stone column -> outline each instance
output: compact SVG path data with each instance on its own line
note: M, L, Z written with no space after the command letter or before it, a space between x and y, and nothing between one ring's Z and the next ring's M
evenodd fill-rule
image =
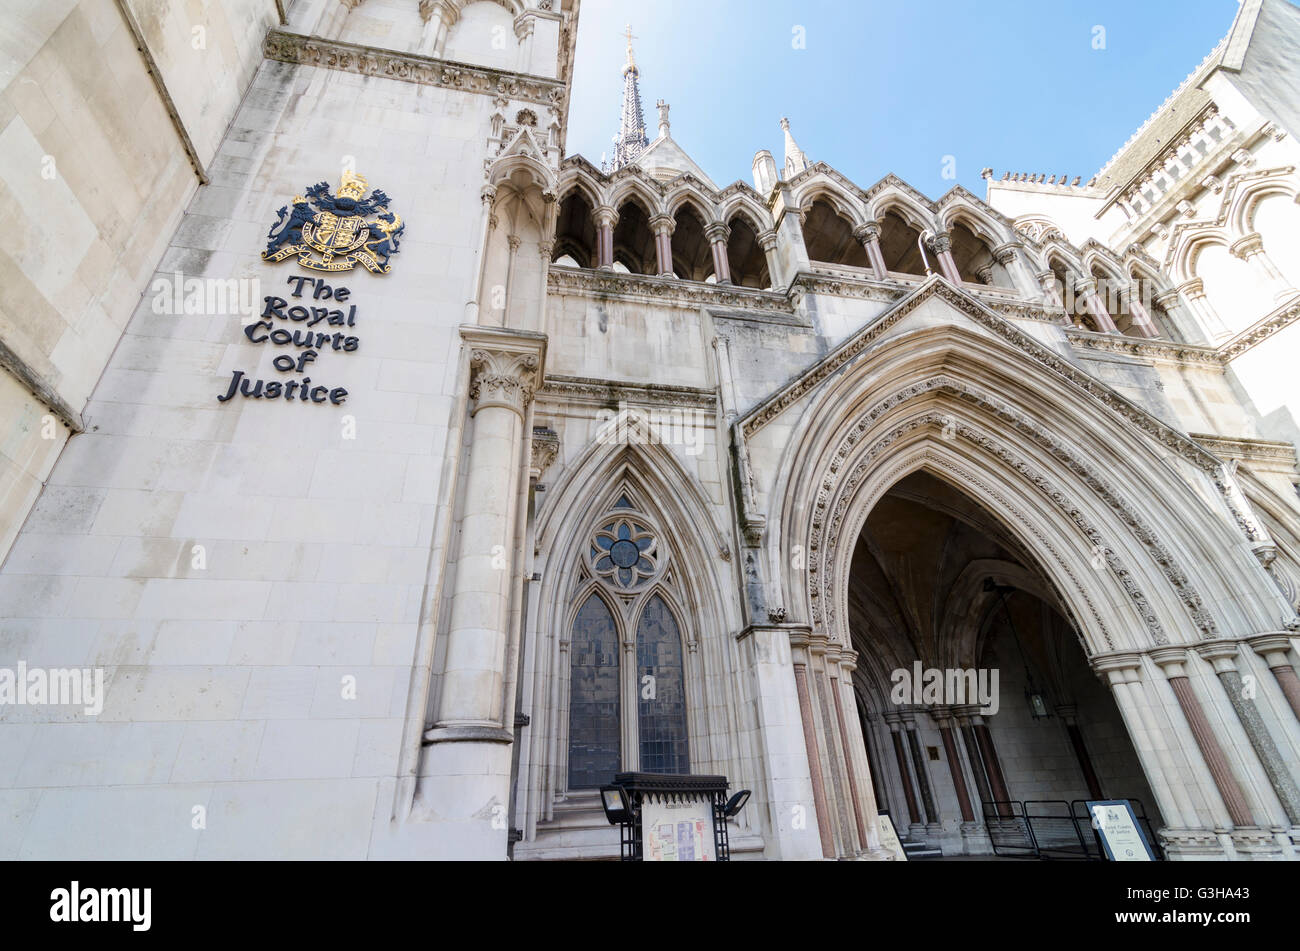
M903 713L903 724L906 731L908 748L911 754L918 786L920 790L927 823L926 828L927 833L938 833L942 831L940 819L932 789L929 780L927 767L921 750L914 716L911 712Z
M757 236L758 241L765 255L769 274L769 279L773 288L777 286L777 277L779 262L777 256L777 235L775 231L769 230L762 233Z
M1160 666L1170 684L1234 826L1252 828L1255 824L1239 784L1207 719L1185 671L1186 649L1181 647L1170 647L1151 652L1152 660Z
M1040 272L1036 275L1038 280L1045 309L1056 309L1063 312L1059 320L1062 325L1069 327L1073 326L1072 316L1065 307L1063 295L1063 288L1058 288L1055 272L1049 269Z
M969 796L961 762L953 733L955 722L951 712L943 708L935 708L932 712L938 726L944 747L955 792L964 826L974 824L976 820L969 800Z
M829 696L834 689L829 674L838 664L839 647L830 643L827 634L813 631L809 645L810 663L808 668L810 693L814 708L814 719L823 757L823 775L827 778L826 789L830 811L832 840L837 857L856 853L855 838L849 812L849 792L845 766L844 751L840 744L833 710Z
M858 834L859 847L864 850L870 848L870 838L868 832L868 817L858 778L858 759L846 721L842 696L844 687L851 675L852 670L856 665L856 653L850 650L839 649L832 665L829 651L828 661L835 716L844 754L851 801L851 810Z
M958 286L962 286L962 279L951 253L951 235L947 232L940 232L933 237L930 242L931 247L937 257L941 272L949 281Z
M1023 244L1018 241L1009 241L994 248L992 252L995 258L1008 273L1016 290L1023 295L1030 297L1036 296L1042 290L1036 283L1023 258Z
M980 813L980 821L983 821L983 803L993 801L993 795L983 768L982 761L969 713L959 710L954 710L954 715L963 740L981 806Z
M327 39L339 39L343 32L346 20L353 9L359 4L360 0L338 0L337 4L331 8L327 6L325 14L323 15L319 31L320 36Z
M879 239L881 231L879 222L874 220L862 224L853 231L854 237L862 243L867 254L868 260L877 280L883 281L888 279L888 272L881 249Z
M1262 657L1274 675L1296 718L1300 721L1300 681L1288 655L1291 645L1290 638L1286 632L1276 632L1257 635L1247 639L1247 643Z
M1075 291L1084 301L1090 313L1103 333L1118 333L1118 330L1106 309L1098 293L1096 281L1090 277L1076 281Z
M649 222L654 235L657 261L657 274L662 277L672 277L673 271L671 245L671 236L675 228L675 222L673 218L665 214L657 214Z
M1147 338L1155 338L1159 336L1159 330L1151 316L1141 301L1141 285L1135 282L1129 285L1126 301L1132 317L1132 325L1143 336Z
M532 73L532 58L533 40L536 23L536 16L529 11L517 17L514 22L514 30L518 43L518 71L527 74Z
M1264 722L1254 701L1248 694L1237 667L1238 644L1231 641L1197 643L1195 650L1212 665L1245 732L1292 826L1300 826L1300 791Z
M461 547L458 554L437 720L425 741L468 739L511 742L511 731L503 728L501 704L507 621L511 598L510 581L514 559L518 473L523 462L523 426L528 405L539 382L545 340L539 335L523 335L478 327L462 327L462 336L471 349L472 447L468 461L460 524Z
M755 789L755 800L748 809L765 809L773 827L764 837L775 842L778 856L784 860L818 859L824 855L809 767L813 759L805 747L807 733L803 726L803 693L798 689L792 660L791 635L806 630L773 623L747 627L736 639L740 661L753 686L752 701L757 720L756 751L762 758L761 789Z
M444 0L420 0L419 11L423 24L421 36L416 50L420 55L431 56L441 55L445 43L446 33L455 14Z
M831 821L824 778L821 767L821 755L818 742L808 679L809 646L810 636L803 632L791 634L790 639L796 689L799 705L809 771L812 784L814 804L823 857L834 858L835 852L831 830Z
M1239 238L1231 245L1230 252L1236 257L1248 263L1253 269L1267 290L1271 291L1275 302L1280 303L1289 299L1300 293L1285 277L1276 266L1264 249L1261 235L1256 232Z
M1010 801L1010 794L992 741L991 734L982 716L973 713L971 719L973 732L976 738L985 772L988 778L993 799L1000 802ZM1009 806L998 806L998 814L1005 817L1012 814Z
M617 211L609 206L600 206L593 214L597 229L597 245L598 267L607 270L612 269L613 261L613 228L618 219Z
M1077 705L1060 705L1055 710L1063 721L1091 799L1097 800L1104 799L1101 786L1095 771L1077 720Z
M902 724L900 715L896 713L888 713L883 716L889 729L908 811L909 823L919 834L924 828L911 779L911 772L908 766L907 757L904 747Z
M730 230L723 222L713 222L706 230L706 236L710 242L714 266L714 270L718 284L731 284L731 279L727 248Z
M1202 331L1205 339L1212 342L1229 335L1230 331L1209 301L1205 293L1203 279L1195 278L1179 286L1178 291L1187 302Z

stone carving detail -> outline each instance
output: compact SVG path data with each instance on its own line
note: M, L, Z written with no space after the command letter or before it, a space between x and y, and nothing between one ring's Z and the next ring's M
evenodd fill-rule
M955 425L939 411L923 414L897 426L855 457L860 460L850 474L840 475L857 443L876 421L901 404L922 395L941 392L982 407L1013 428L1025 434L1071 470L1110 507L1150 554L1178 595L1204 638L1218 637L1217 624L1174 556L1135 509L1119 496L1111 483L1094 471L1034 421L960 381L938 376L899 390L860 416L835 452L822 479L813 510L809 543L809 590L814 622L834 622L833 583L829 570L853 493L872 467L876 457L905 434L923 426L936 426L979 446L1019 472L1069 517L1090 541L1128 593L1157 645L1170 642L1153 608L1115 552L1105 544L1105 538L1069 496L1014 451L977 428L964 423Z
M560 443L558 435L552 428L535 426L532 431L530 462L530 477L535 480L539 479L542 473L553 464L559 453Z
M786 314L793 314L789 298L783 293L737 287L733 285L713 285L640 275L599 273L553 266L548 271L548 290L553 294L580 293L658 303L672 303L691 308L704 304L731 309Z
M334 69L369 76L377 76L426 85L431 85L490 95L500 95L562 110L565 104L564 86L563 82L532 77L520 79L510 73L486 67L470 67L462 64L314 36L309 37L277 29L267 31L263 49L266 58L275 61Z
M502 352L476 348L472 351L470 363L472 375L468 395L477 402L475 412L489 406L503 406L522 414L532 399L537 385L538 357L533 353Z

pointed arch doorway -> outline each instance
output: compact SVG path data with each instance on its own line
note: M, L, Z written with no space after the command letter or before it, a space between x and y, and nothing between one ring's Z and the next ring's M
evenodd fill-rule
M1154 825L1160 823L1156 805L1116 703L1090 667L1074 619L1035 557L1001 521L955 484L922 467L900 478L873 505L855 542L848 577L848 630L859 659L853 682L878 810L888 812L901 836L947 854L989 854L995 838L1004 843L1020 807L1004 804L1030 802L1041 813L1056 812L1076 800L1107 798L1139 799ZM1067 843L1077 838L1071 823L1036 822L1035 833Z

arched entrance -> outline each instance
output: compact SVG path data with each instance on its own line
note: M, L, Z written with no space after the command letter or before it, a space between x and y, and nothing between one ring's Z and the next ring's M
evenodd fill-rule
M925 468L904 475L874 504L856 541L848 576L848 630L859 661L852 680L873 777L877 810L888 812L902 837L948 854L987 854L994 842L1003 847L1025 839L1023 802L1036 817L1062 816L1033 821L1037 840L1063 848L1078 847L1077 834L1067 816L1076 800L1111 798L1138 799L1156 824L1160 817L1116 703L1089 665L1072 620L1034 555L991 513L954 484Z

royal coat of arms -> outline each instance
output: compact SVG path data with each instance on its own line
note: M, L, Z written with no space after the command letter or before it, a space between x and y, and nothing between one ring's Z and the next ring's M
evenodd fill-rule
M278 210L279 219L268 233L268 245L261 257L276 263L295 256L301 266L318 271L347 271L360 264L375 273L389 273L389 258L397 252L404 225L400 216L387 210L390 198L378 188L365 198L368 185L366 179L352 171L344 171L337 194L331 195L327 181L307 188L305 195L295 196L291 206L283 206Z

